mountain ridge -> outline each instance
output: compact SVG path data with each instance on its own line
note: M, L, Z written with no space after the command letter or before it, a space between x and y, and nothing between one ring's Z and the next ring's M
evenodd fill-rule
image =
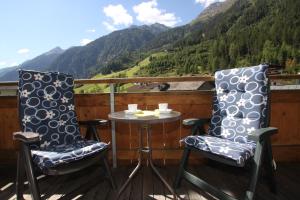
M218 14L222 13L228 10L237 0L227 0L223 2L216 2L211 4L205 9L193 20L192 20L191 24L199 22L202 22L210 19L211 18L212 18Z
M65 51L59 47L56 47L32 59L28 60L24 62L18 66L10 67L5 69L5 71L1 73L3 75L0 75L0 81L14 81L18 79L18 69L28 69L41 71L46 70L57 57Z
M142 67L136 75L143 76L155 76L170 72L178 75L204 73L212 73L218 69L267 63L279 64L287 67L287 72L294 73L300 69L299 63L300 59L300 13L296 11L300 9L300 2L296 0L279 1L275 0L228 0L224 2L213 4L207 8L188 24L172 28L159 24L136 26L132 26L126 29L115 31L92 42L83 47L72 47L64 51L50 64L46 70L51 71L59 71L72 74L77 78L88 78L100 73L104 75L132 67L148 56L150 63ZM152 58L151 54L163 52L162 56Z
M126 29L115 31L107 35L101 37L82 47L74 47L67 50L54 61L49 68L49 70L54 70L63 72L67 73L71 73L77 78L85 78L89 77L94 73L101 70L111 64L114 65L113 60L119 57L125 56L130 57L129 53L138 49L152 39L158 34L169 29L169 28L163 25L154 24L152 25L144 25L136 27L137 26L130 27Z

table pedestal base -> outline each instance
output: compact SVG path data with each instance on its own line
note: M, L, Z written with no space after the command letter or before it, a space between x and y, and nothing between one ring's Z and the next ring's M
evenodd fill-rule
M177 199L177 197L173 189L161 175L158 171L153 163L152 157L151 134L151 126L149 125L139 125L139 151L138 149L139 153L138 163L134 170L131 173L126 181L121 188L118 193L117 199L119 198L121 194L132 180L136 174L142 166L142 153L146 153L148 154L147 161L149 161L151 167L157 176L163 183L173 195L174 199ZM143 143L143 129L146 130L147 142L147 146L144 146Z

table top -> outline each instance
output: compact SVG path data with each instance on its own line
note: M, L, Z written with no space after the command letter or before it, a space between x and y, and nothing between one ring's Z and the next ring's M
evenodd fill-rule
M176 121L180 119L181 115L181 113L176 111L172 111L169 113L157 113L154 115L139 117L141 116L137 116L134 114L128 114L123 111L118 111L120 112L114 112L109 114L108 117L111 120L116 121L129 122L134 123L151 124Z

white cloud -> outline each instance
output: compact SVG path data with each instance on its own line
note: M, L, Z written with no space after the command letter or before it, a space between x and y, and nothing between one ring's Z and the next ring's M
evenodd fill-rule
M81 40L80 43L83 47L84 46L93 41L93 40L85 38Z
M174 13L169 13L164 10L157 8L158 5L157 0L150 0L152 1L143 2L139 4L134 6L133 9L134 11L137 15L136 19L141 22L147 24L159 23L163 24L167 26L174 26L179 22L181 21L180 18L176 17Z
M195 0L195 3L203 4L203 5L205 8L209 6L211 4L217 2L223 2L227 0Z
M19 64L17 62L13 62L9 65L12 66L17 66Z
M111 32L117 30L117 28L111 24L105 21L104 20L103 24L106 28L108 30Z
M111 5L111 4L103 8L103 11L107 17L111 18L113 26L114 25L123 25L128 26L132 24L133 23L133 19L131 15L129 15L126 9L120 4L116 5Z
M86 32L91 33L95 33L97 31L94 29L87 29Z
M20 49L16 52L19 54L25 54L29 53L30 50L27 48L24 48Z
M8 63L4 61L0 61L0 66L3 66L7 64Z

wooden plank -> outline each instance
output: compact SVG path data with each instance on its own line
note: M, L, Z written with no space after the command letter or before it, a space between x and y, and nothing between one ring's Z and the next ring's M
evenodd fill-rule
M300 127L298 124L300 120L300 91L272 91L272 100L271 126L279 127L279 133L272 138L273 145L286 145L283 147L275 147L274 154L278 160L300 160L298 153L288 149L290 145L291 149L300 145ZM140 109L156 109L159 102L169 102L169 107L182 113L182 118L207 117L211 117L212 97L212 92L193 91L195 92L168 92L116 94L116 111L127 109L127 103L138 103ZM154 159L173 160L179 160L181 154L181 150L182 145L179 140L190 134L190 128L183 126L178 122L153 125L153 129L152 142L154 149L153 155ZM12 152L18 148L18 143L12 140L12 132L19 130L17 109L16 105L17 97L0 97L0 163L10 162L14 162L15 158L15 153L6 153L5 151ZM76 95L76 109L79 120L83 120L95 118L102 118L107 119L107 116L110 111L109 106L109 94L99 94L87 95L83 94L81 95ZM138 146L137 126L133 124L117 123L117 154L119 160L124 160L135 161L137 154L135 150ZM99 128L101 139L106 142L111 142L110 126ZM82 128L81 130L84 136L86 130Z
M106 84L113 83L135 83L156 82L175 82L196 81L214 81L214 77L212 76L205 76L201 75L203 76L192 76L172 77L143 77L123 78L112 78L92 79L80 79L74 80L75 84L93 84L108 83ZM298 74L279 74L275 75L271 75L269 76L271 80L285 80L300 79L300 75ZM0 86L15 86L19 85L17 81L8 81L4 82L0 82Z
M167 199L165 195L166 195L167 189L159 178L155 175L153 171L152 172L153 191L153 199L158 200L165 200ZM161 170L161 168L159 167L157 167L158 170L165 179L166 177L164 175L165 169ZM163 162L159 162L160 163L160 167L163 163ZM159 163L157 161L156 160L155 164Z
M106 180L104 182L103 176L99 175L99 171L96 167L67 175L47 177L42 179L39 183L44 198L51 199L89 199L93 200L99 199L112 200L117 199L115 195L118 191L112 191ZM257 188L256 199L266 200L271 199L289 200L290 199L300 199L299 187L300 183L299 177L300 173L300 163L279 163L276 175L278 187L278 191L276 195L272 194L269 190L263 177ZM216 164L214 166L206 165L189 166L195 174L201 174L201 177L215 185L220 186L229 191L233 195L237 197L243 197L243 193L248 181L247 173L245 174L240 170L234 167L230 167ZM185 181L184 180L177 193L181 194L182 199L195 199L199 200L203 199L214 199L206 194ZM145 178L155 180L155 176L152 172L150 176L144 177L142 175L133 180L134 187L130 187L129 194L124 194L124 198L120 199L140 200L143 199L142 196ZM171 185L176 175L178 166L170 165L158 169ZM1 166L1 170L5 175L1 177L1 185L6 185L11 182L16 169L11 166ZM122 167L115 170L113 174L120 188L121 179L126 179L125 175L133 167ZM15 199L15 192L13 187L3 188L1 186L0 199ZM27 189L24 196L26 200L31 199L29 190ZM155 199L171 199L171 197L166 198L162 195L157 195ZM150 183L148 190L153 190ZM161 194L161 192L157 192L156 194Z
M130 198L128 199L133 200L139 200L143 199L143 172L141 171L139 171L134 178L131 183L132 186L131 187ZM143 170L142 168L141 170ZM127 198L126 200L128 200ZM131 169L132 171L132 168Z
M144 173L143 174L143 198L141 199L146 200L153 200L153 187L154 187L152 171L151 170L149 165L148 167L144 166L140 172Z

